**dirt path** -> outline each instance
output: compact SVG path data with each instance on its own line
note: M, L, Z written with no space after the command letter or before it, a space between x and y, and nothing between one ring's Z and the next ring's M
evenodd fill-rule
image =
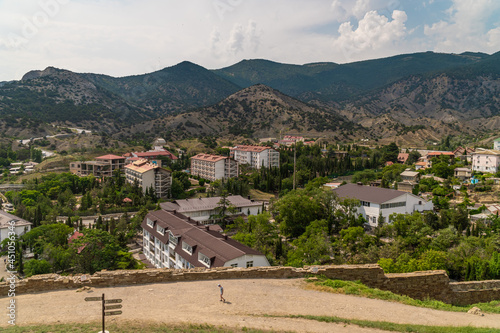
M297 319L269 318L261 315L287 315L292 314L336 316L340 317L427 325L450 326L472 326L500 328L500 315L487 314L483 317L471 314L447 312L413 307L394 303L304 289L304 279L243 279L235 280L183 282L155 284L136 286L93 289L89 292L77 292L73 290L59 291L18 296L16 300L17 308L17 325L45 323L91 322L100 320L100 307L98 302L85 302L84 297L99 296L104 292L107 298L123 298L123 315L108 318L115 321L144 321L166 323L204 323L232 327L246 327L303 332L381 332L377 330ZM226 305L219 301L217 283L221 283L225 290ZM5 309L9 298L0 298L0 309ZM6 315L1 315L0 327L8 325Z

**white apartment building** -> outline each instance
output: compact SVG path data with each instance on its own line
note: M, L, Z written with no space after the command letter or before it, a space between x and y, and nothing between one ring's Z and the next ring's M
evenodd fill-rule
M216 155L206 154L198 154L198 155L191 157L191 175L200 177L208 180L213 181L220 179L225 179L237 177L239 172L238 168L238 164L235 160L228 157Z
M499 170L500 162L500 150L479 150L479 149L472 153L471 152L472 160L472 171L475 171L489 173L495 173Z
M133 185L136 181L145 193L149 187L153 187L158 198L166 197L170 197L170 190L172 182L171 172L147 161L148 160L139 160L124 166L126 180Z
M16 216L8 213L4 211L0 211L0 242L9 237L9 232L14 232L18 237L23 235L31 230L32 223Z
M167 211L175 211L193 219L194 220L206 224L212 223L213 216L217 214L217 208L220 206L219 203L222 197L211 197L207 198L185 199L170 202L165 202L160 204L161 208ZM262 212L262 202L251 200L238 195L233 196L227 196L226 199L232 207L233 206L236 210L235 215L257 215ZM228 211L227 215L231 215Z
M394 213L401 214L410 214L416 211L420 212L433 210L433 203L411 193L389 189L358 184L346 184L333 190L340 198L352 198L360 201L360 205L357 209L357 215L361 214L366 219L370 226L375 227L382 221L377 221L381 215L386 223L389 221L389 216Z
M239 164L247 164L254 168L259 169L262 167L268 168L273 167L279 167L279 159L280 155L278 151L269 147L264 146L246 145L239 145L230 149L230 156L234 158Z
M147 259L157 268L167 268L180 269L200 267L210 268L215 267L241 267L270 266L267 258L262 254L222 234L219 225L205 226L179 213L157 210L149 213L142 222L143 234L143 252Z
M498 138L494 140L493 147L494 150L500 150L500 138Z

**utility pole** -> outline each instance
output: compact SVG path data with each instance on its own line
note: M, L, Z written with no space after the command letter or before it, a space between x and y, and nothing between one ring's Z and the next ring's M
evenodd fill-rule
M294 148L294 164L293 181L293 190L295 190L296 186L296 143L295 141Z

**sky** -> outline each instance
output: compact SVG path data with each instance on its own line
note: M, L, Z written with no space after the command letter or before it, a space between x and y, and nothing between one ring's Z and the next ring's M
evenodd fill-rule
M500 0L208 0L141 0L0 0L0 81L18 80L28 71L52 66L78 72L87 72L121 76L149 73L188 60L209 69L224 68L245 59L266 59L282 63L301 64L317 62L345 63L409 53L428 51L452 53L461 53L466 51L492 53L500 51Z

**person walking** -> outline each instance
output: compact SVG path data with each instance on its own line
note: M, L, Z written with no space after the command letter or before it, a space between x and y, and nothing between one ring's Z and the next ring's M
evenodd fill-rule
M224 302L225 304L225 297L224 299L223 294L224 290L221 284L216 285L219 287L220 291L220 301Z

